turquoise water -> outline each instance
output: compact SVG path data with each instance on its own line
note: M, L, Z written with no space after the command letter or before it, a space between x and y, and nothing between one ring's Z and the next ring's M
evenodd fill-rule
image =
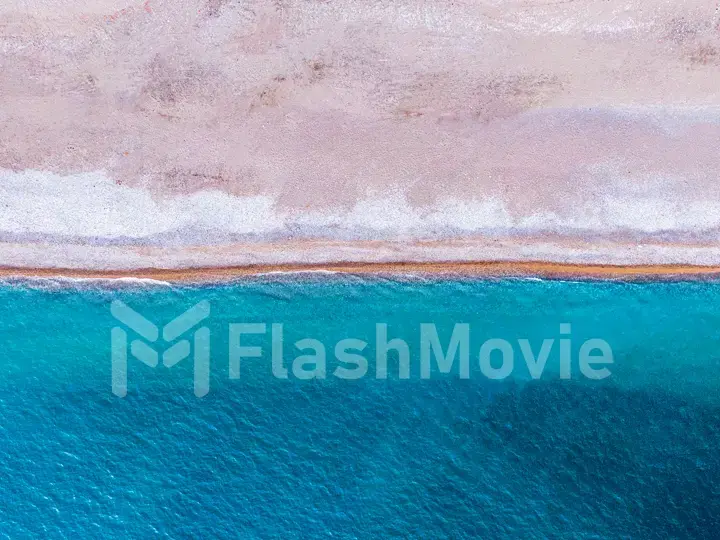
M720 528L720 292L719 283L646 283L365 279L329 276L321 278L270 278L220 286L170 288L11 284L0 287L2 359L0 363L0 534L5 537L260 538L715 538ZM111 301L119 299L161 326L204 299L210 303L210 392L203 398L194 397L191 359L153 369L130 357L126 398L111 394L111 329L118 324L109 311ZM315 338L328 348L326 379L278 379L272 374L270 335L243 336L243 345L262 347L262 357L242 359L239 379L229 379L229 323L284 323L286 365L301 353L291 345L301 338ZM470 376L462 379L457 362L449 374L434 366L430 379L420 379L420 323L435 323L441 343L446 347L455 323L469 323ZM411 379L399 379L397 357L390 356L387 380L375 379L375 323L387 323L389 337L406 339L411 355ZM478 369L478 350L490 338L503 338L515 348L515 370L504 380L491 381ZM367 341L368 375L356 381L335 377L334 343L347 337ZM579 347L590 338L603 338L613 350L609 378L587 380L578 370ZM544 339L556 339L541 379L531 379L516 340L525 339L538 351ZM559 379L559 327L570 323L571 379Z

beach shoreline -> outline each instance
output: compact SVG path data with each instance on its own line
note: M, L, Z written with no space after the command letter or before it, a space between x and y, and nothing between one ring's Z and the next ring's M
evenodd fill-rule
M380 263L344 262L325 264L270 264L239 266L183 268L141 268L129 270L88 270L72 268L46 268L0 267L0 278L39 279L79 279L118 280L127 279L150 280L174 283L201 283L226 282L238 279L287 274L337 274L365 276L407 276L489 278L524 278L652 281L659 280L720 278L720 266L679 265L675 264L635 265L574 264L537 261L461 261L446 262L402 262Z

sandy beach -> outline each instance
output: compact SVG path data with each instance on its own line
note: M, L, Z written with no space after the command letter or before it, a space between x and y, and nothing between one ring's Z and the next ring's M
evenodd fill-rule
M509 261L523 267L538 261L563 265L716 267L720 265L720 87L720 11L710 2L609 1L600 3L512 0L327 2L299 0L234 2L218 0L95 0L80 5L68 0L11 0L0 7L0 96L0 266L24 272L55 268L90 273L140 270L308 266L478 263Z

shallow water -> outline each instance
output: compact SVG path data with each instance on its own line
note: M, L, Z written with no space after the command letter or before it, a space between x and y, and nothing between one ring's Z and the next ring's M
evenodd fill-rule
M446 280L268 276L233 284L191 287L30 282L0 286L2 359L0 363L0 532L9 537L241 537L245 538L372 537L539 537L596 538L711 537L720 527L720 283L633 283L514 280ZM112 300L120 300L161 326L202 300L209 301L210 391L203 399L194 396L192 362L185 358L170 370L161 365L153 369L130 357L126 398L111 394L111 328L122 325L109 312ZM444 348L456 323L469 323L470 377L462 378L457 360L451 373L441 373L434 363L430 379L421 379L420 323L434 323ZM229 323L284 323L286 381L272 375L270 335L242 336L243 345L262 347L262 357L241 360L239 380L229 379ZM390 355L388 380L375 379L375 323L387 323L389 337L406 339L410 352L410 380L399 379L397 357ZM357 381L335 377L334 345L344 337L367 341L368 374ZM514 350L512 375L500 381L489 380L478 367L478 350L490 338L505 338ZM299 381L290 366L301 352L292 345L301 338L317 338L327 349L327 378ZM579 371L579 348L589 338L605 339L614 353L609 378L591 381ZM555 339L541 378L531 379L517 340L526 338L536 352L544 339ZM559 339L570 339L571 379L560 379ZM560 335L560 324L570 323L571 334Z

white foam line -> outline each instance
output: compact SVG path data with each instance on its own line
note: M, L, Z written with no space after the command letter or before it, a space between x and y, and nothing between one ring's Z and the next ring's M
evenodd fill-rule
M281 275L308 274L339 274L342 272L323 269L309 269L305 270L281 270L262 272L251 275L258 276Z
M173 286L170 282L148 278L122 277L113 278L111 277L84 277L58 276L25 276L19 275L0 279L0 285L15 285L20 284L32 286L43 289L52 288L58 288L87 287L99 285L114 288L119 285L125 287L165 287L172 288Z
M99 281L105 280L109 280L113 282L121 282L133 285L138 284L154 286L161 286L172 287L171 283L167 281L148 278L124 277L120 277L118 278L86 278L84 279Z

